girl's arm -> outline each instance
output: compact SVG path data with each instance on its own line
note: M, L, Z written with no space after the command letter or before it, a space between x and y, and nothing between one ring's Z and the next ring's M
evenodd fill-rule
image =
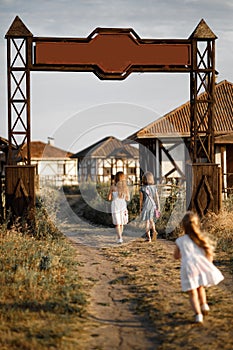
M180 250L176 244L174 252L174 259L180 259L181 257Z
M213 253L208 253L206 256L208 260L212 263L213 261Z
M160 212L160 202L158 192L156 188L155 195L155 203L156 201L158 211Z
M128 187L127 186L127 191L125 199L127 201L131 200L130 199L130 195Z
M111 201L112 199L112 187L111 185L108 196L108 200Z
M139 202L140 206L139 205L140 211L141 212L142 211L143 203L143 194L144 193L140 192Z

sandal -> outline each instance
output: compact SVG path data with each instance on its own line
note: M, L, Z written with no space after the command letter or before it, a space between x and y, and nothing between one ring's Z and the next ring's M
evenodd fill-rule
M202 304L201 306L201 310L203 315L207 315L210 309L208 304Z
M201 314L196 314L195 317L195 322L198 323L203 323L203 315Z
M157 238L158 233L155 229L155 231L152 231L150 234L152 240L156 240Z

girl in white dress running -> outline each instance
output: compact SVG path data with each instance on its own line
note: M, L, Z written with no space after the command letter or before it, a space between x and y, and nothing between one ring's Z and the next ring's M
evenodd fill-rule
M186 213L182 221L184 231L184 235L176 239L176 247L174 253L174 258L177 259L181 258L181 283L182 291L187 291L189 295L189 299L193 310L195 313L195 322L202 323L203 321L203 315L207 314L209 310L209 307L207 303L205 288L217 284L224 279L223 275L213 263L213 247L201 231L199 218L197 214L191 211Z
M128 222L128 217L127 202L125 201L129 201L130 197L129 192L124 173L122 171L118 171L120 172L117 172L114 179L114 183L111 185L108 197L108 200L112 201L111 204L112 221L115 226L117 235L117 243L123 243L122 235L123 233L123 225L126 225Z

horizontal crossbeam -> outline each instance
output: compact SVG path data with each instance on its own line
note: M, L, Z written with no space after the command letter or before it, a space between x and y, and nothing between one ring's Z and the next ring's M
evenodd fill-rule
M34 60L32 66L32 70L41 68L44 70L64 70L64 68L76 69L82 71L93 71L100 79L122 79L128 76L132 72L147 72L158 71L158 67L163 67L164 71L168 68L186 69L191 67L191 44L190 40L180 40L179 42L172 40L158 40L140 39L131 29L123 31L116 29L109 29L99 28L98 31L93 32L93 35L85 39L81 38L74 39L70 38L63 39L61 38L33 38L34 50Z

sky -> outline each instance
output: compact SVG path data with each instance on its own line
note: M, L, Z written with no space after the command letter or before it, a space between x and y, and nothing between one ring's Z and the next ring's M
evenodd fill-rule
M55 146L75 153L107 136L113 136L123 139L189 100L189 74L161 73L133 73L123 81L102 81L92 73L56 72L31 72L31 137L33 141L40 141L47 142L48 137L54 138ZM7 137L7 99L6 68L6 42L5 35L15 17L18 15L34 36L45 37L87 37L96 27L111 28L133 28L141 38L168 39L187 39L201 20L203 18L218 38L216 42L216 69L219 73L217 81L227 80L233 83L233 72L232 68L233 56L233 4L232 0L130 0L19 0L0 0L0 136Z

